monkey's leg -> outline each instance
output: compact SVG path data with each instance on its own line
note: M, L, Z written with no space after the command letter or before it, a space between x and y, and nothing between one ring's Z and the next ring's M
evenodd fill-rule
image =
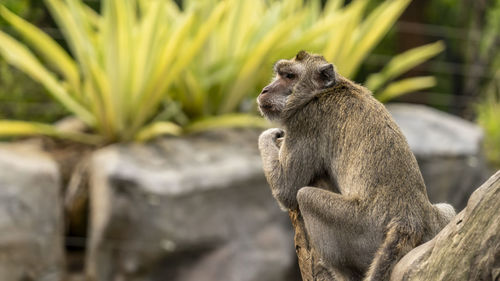
M393 219L388 225L384 241L378 250L366 275L365 281L382 281L389 280L394 265L407 253L414 248L420 243L423 231L423 229L416 229L416 227L401 222L402 220Z
M297 197L299 208L303 216L307 232L314 248L320 255L325 265L343 280L361 280L369 266L376 251L381 242L381 231L377 231L377 227L370 224L361 202L354 198L347 198L340 194L313 187L304 187L299 190Z

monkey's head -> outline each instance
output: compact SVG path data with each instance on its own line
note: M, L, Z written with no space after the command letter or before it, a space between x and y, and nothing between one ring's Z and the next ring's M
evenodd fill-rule
M291 97L295 97L306 102L308 97L312 97L320 90L330 88L335 85L337 78L333 65L325 60L323 56L310 54L304 51L300 51L292 60L280 60L274 64L275 77L270 84L264 87L257 100L260 110L263 116L270 120L281 121L283 117L282 114L291 105L287 105Z

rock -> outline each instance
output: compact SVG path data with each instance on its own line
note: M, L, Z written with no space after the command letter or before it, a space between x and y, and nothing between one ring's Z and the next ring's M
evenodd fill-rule
M499 171L473 193L465 209L461 212L433 239L411 251L401 259L392 272L391 281L444 280L464 281L485 280L500 280L500 171Z
M481 128L470 122L457 117L429 107L415 104L389 104L387 107L401 128L408 140L413 152L421 157L444 156L471 155L477 154L480 148L480 144L482 139L482 133Z
M91 280L129 280L133 281L152 280L187 281L195 280L216 281L291 280L290 272L296 265L293 244L293 235L287 214L279 210L263 175L257 144L258 131L250 130L231 131L227 130L186 137L161 139L145 145L136 144L111 146L95 153L90 163L91 185L91 220L86 273Z
M63 239L63 223L59 173L55 162L35 148L26 145L12 144L0 144L0 280L17 281L51 281L62 280L64 270Z
M422 105L406 104L389 104L387 107L406 137L410 146L416 157L426 184L429 197L432 203L447 202L453 205L457 210L461 210L476 187L486 180L489 173L484 158L481 153L482 131L477 125L449 114Z

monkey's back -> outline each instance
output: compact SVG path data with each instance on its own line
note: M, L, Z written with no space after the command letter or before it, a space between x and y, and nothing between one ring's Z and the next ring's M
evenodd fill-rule
M390 114L381 103L376 100L367 89L342 77L336 86L329 92L319 95L317 99L312 101L310 105L323 112L323 121L327 121L327 127L319 131L317 137L328 143L329 150L326 157L331 158L331 169L330 174L342 195L358 197L369 205L370 211L387 217L386 223L395 216L414 217L420 221L415 224L422 224L428 212L432 212L432 206L428 199L423 179L416 160L404 136Z
M359 280L365 276L365 281L388 280L392 266L406 253L419 244L431 238L453 214L447 206L433 206L428 200L424 183L415 158L404 136L384 106L373 98L368 90L344 78L334 71L334 67L321 56L300 52L293 60L281 60L275 65L276 79L263 89L258 99L261 112L270 119L279 121L284 129L268 129L259 136L259 147L263 161L263 168L274 196L281 205L291 210L300 209L313 248L317 251L328 270L343 280ZM440 211L449 212L448 216L439 215Z

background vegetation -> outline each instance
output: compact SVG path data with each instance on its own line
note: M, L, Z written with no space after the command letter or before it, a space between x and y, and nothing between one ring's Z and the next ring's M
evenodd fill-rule
M321 53L334 62L341 73L370 87L381 101L393 99L427 104L478 122L486 131L485 149L492 162L498 163L500 146L498 92L500 0L478 1L468 0L458 3L449 0L431 1L413 1L400 20L395 22L410 2L406 1L361 0L351 1L289 1L226 1L220 16L199 43L198 51L186 56L190 57L178 71L178 75L165 75L167 85L163 91L152 91L157 98L148 101L146 105L129 102L133 110L115 118L116 125L110 126L109 113L91 112L94 117L103 116L94 124L89 124L102 140L111 141L150 138L163 133L178 133L221 126L263 125L254 115L242 114L255 112L254 97L269 79L272 64L277 58L291 57L299 48ZM75 112L50 98L50 92L10 65L0 55L0 119L13 119L50 123ZM81 79L88 79L84 71L85 59L80 58L72 46L74 38L66 31L68 23L50 14L44 1L23 0L0 0L0 4L47 33L73 59ZM219 0L187 1L167 1L170 11L164 11L172 23L177 18L193 16L183 44L191 43L198 30L210 16ZM0 27L3 33L29 45L30 40L1 16ZM35 50L33 56L64 85L65 77L52 66L41 53ZM34 133L31 125L19 130L19 125L3 121L2 134ZM82 1L94 11L91 17L107 17L102 1L96 0ZM93 28L94 35L102 36L106 25L114 21L109 17ZM45 1L49 4L72 5L70 12L75 12L79 1ZM52 127L40 124L34 131L59 134ZM113 85L113 93L120 101L126 93L119 90L124 85ZM139 13L132 23L138 25L151 17ZM106 50L94 41L84 38L103 55ZM179 57L187 48L176 48L172 56ZM420 64L445 49L432 63ZM140 27L129 28L123 34L133 35ZM166 62L166 69L172 71L172 62ZM140 112L135 125L130 123L137 115L136 110ZM101 69L107 68L105 61L99 61ZM150 61L156 62L160 60L156 54ZM427 44L431 44L415 50L410 49ZM432 90L421 90L435 84ZM109 83L113 78L108 76L104 79ZM137 61L144 59L137 56L132 59ZM79 18L84 21L93 21L88 18ZM414 93L401 97L406 92ZM118 132L126 128L128 132Z
M484 144L488 159L498 168L500 168L500 52L499 48L500 44L500 1L495 1L491 7L486 12L483 24L484 36L481 37L480 42L479 60L484 64L486 76L482 81L478 81L476 85L480 88L480 98L476 110L478 123L485 129L485 140Z
M323 54L329 60L334 62L343 75L353 78L370 52L380 41L408 5L408 0L386 1L374 6L367 0L356 0L345 6L343 1L329 1L323 6L321 1L288 0L284 1L213 1L184 1L181 8L172 1L103 1L100 13L78 0L46 0L46 4L62 33L70 53L61 45L35 26L2 6L0 14L32 50L6 32L0 32L3 43L0 52L7 61L44 86L55 99L92 129L92 135L62 133L49 125L7 121L2 121L0 131L4 135L37 133L68 137L79 141L104 142L142 140L166 133L174 134L220 126L252 126L264 124L261 119L247 113L252 111L254 99L260 88L269 80L272 63L279 58L292 57L300 48ZM398 76L443 50L443 43L437 42L395 56L380 73L368 77L366 83L382 101L404 93L433 86L435 82L434 77L414 77L391 83Z
M44 122L53 122L69 113L61 106L53 101L47 94L45 90L23 73L12 67L7 64L4 59L0 57L0 119L16 119L37 121ZM0 4L4 5L14 12L32 23L39 25L44 25L46 14L43 8L43 2L30 0L0 0ZM0 18L0 30L4 30L9 33L13 31L6 21Z

